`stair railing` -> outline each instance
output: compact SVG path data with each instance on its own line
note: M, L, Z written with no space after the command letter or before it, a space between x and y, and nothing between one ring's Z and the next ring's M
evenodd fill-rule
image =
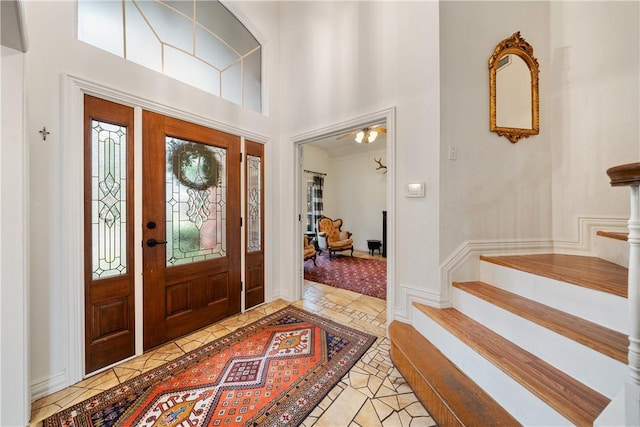
M640 200L639 196L640 176L640 163L633 163L613 167L607 170L608 175L612 186L630 186L630 216L628 222L629 263L628 278L629 334L628 364L629 368L624 392L625 396L625 425L630 426L640 425Z

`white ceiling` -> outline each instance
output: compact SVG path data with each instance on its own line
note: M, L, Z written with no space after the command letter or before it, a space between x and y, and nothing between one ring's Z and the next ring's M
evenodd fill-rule
M317 147L326 151L331 158L336 158L377 151L386 149L386 133L379 133L376 139L373 143L357 143L354 136L345 137L340 139L335 139L341 135L332 136L311 142L304 145L311 145Z

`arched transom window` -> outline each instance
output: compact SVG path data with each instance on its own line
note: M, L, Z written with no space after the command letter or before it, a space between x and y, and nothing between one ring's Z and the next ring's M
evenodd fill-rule
M251 110L261 112L261 46L255 38L239 20L219 1L205 0L185 0L169 1L147 0L78 0L78 39L223 98Z

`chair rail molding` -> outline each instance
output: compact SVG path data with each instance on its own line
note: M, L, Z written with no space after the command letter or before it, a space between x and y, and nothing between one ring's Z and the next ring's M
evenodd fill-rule
M595 256L596 252L596 245L595 240L597 231L603 230L623 233L627 233L627 224L628 218L620 216L599 216L579 215L575 217L575 226L572 239L567 239L559 238L554 240L554 252L559 253L573 255L578 255Z
M594 216L580 215L575 218L574 238L565 240L539 239L497 240L469 240L464 242L441 264L440 271L442 303L446 305L451 303L451 289L453 281L462 281L477 280L479 276L479 255L493 256L544 253L553 253L573 255L596 256L596 234L598 230L626 232L627 228L627 219L615 216Z
M469 240L462 243L441 265L440 269L441 291L441 299L445 305L451 306L451 290L453 281L462 281L477 280L480 276L480 267L479 256L484 255L492 256L526 254L543 253L550 253L553 249L553 241L544 239L525 239L521 240Z

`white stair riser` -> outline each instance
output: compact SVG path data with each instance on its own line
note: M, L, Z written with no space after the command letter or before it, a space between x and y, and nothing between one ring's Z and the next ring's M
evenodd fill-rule
M626 424L625 417L626 397L624 388L622 388L619 394L613 398L610 403L596 419L594 422L594 427L614 427L623 426Z
M628 312L627 299L606 293L574 285L484 261L482 260L480 268L481 281L563 311L623 333L628 333Z
M454 287L453 298L453 304L456 309L529 352L609 398L613 398L624 384L628 372L626 364L622 363L550 330L459 289Z
M509 376L435 322L422 312L414 307L413 312L413 326L417 330L438 348L446 357L489 394L515 418L521 423L528 426L568 426L573 424L527 390Z
M595 243L596 256L598 257L627 268L629 267L629 245L627 241L620 240L602 236L596 236Z

